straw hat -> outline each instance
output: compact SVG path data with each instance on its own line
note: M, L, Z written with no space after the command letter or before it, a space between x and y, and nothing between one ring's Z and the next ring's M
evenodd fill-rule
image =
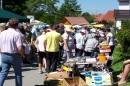
M65 31L72 32L74 32L74 30L73 30L71 25L67 25L66 27L65 25Z

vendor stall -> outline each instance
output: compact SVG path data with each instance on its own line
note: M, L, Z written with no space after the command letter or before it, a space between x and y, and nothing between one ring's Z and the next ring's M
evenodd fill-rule
M68 74L68 78L69 76L68 80L66 77L63 81L63 86L72 86L68 84L78 84L78 85L75 86L84 86L79 84L78 81L71 83L71 79L76 80L81 80L81 82L84 83L82 80L83 79L85 82L86 86L111 86L113 85L112 72L109 71L106 65L107 62L110 58L109 54L107 53L111 52L110 46L107 45L107 42L103 42L99 45L99 49L100 53L98 53L97 57L90 56L88 57L89 56L75 57L71 58L65 63L61 67L59 70L59 72L64 72L65 70ZM91 67L87 66L90 65L91 65ZM69 75L72 74L71 76ZM79 78L80 76L81 78Z

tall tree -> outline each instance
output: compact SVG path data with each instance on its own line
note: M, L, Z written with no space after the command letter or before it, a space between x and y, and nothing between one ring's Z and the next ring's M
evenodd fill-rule
M30 15L30 14L35 16L35 19L40 20L42 21L51 24L49 23L54 23L55 18L54 15L55 15L57 11L57 7L54 5L60 0L30 0L26 1L26 3L27 9L24 11L26 15Z
M24 15L24 14L23 10L27 8L26 7L25 4L26 0L3 0L3 9L7 10L8 11L13 12L20 15Z
M60 8L57 14L56 18L56 22L58 22L63 18L67 16L76 16L80 15L82 11L81 10L80 4L79 6L77 0L64 0L64 2Z
M93 23L94 22L94 18L93 15L91 15L87 12L83 13L82 15L89 23Z

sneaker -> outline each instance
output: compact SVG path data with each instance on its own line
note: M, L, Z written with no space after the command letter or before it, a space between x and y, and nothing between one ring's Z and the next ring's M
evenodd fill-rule
M39 74L42 74L44 72L41 70L40 69Z

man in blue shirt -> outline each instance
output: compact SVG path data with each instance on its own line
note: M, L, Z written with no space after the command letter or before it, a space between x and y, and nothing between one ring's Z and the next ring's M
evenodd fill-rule
M35 25L33 26L31 31L33 36L33 40L35 40L38 35L38 27Z
M34 43L36 39L36 38L38 35L38 27L35 25L34 25L31 30L33 40L33 44L31 46L31 54L32 52L31 56L32 54L31 59L33 60L35 55L36 47L35 48Z

